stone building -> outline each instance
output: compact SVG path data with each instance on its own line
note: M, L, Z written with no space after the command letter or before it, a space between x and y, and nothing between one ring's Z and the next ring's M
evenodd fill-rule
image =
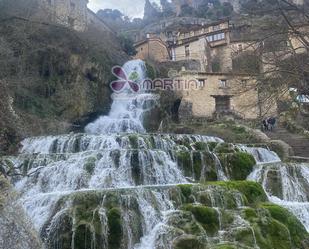
M255 81L246 74L216 73L196 72L187 72L189 71L180 73L182 80L196 79L199 83L198 89L185 90L181 91L182 99L179 109L180 118L184 119L191 118L204 118L217 117L223 115L229 115L240 118L247 119L256 119L264 115L273 115L277 113L277 107L276 103L270 100L262 103L259 99L259 94L256 88Z
M135 44L135 48L137 52L136 56L135 57L136 59L149 60L160 62L166 61L170 59L169 49L168 48L166 44L161 39L156 37L149 34L147 38Z
M201 66L199 70L206 72L230 72L234 70L237 65L236 61L243 55L256 51L257 47L256 43L253 41L243 39L243 37L239 37L232 35L233 29L231 29L228 19L208 24L192 24L182 25L176 28L170 27L156 36L165 43L168 48L170 56L167 60L177 61L191 61L189 60L199 61ZM153 33L151 36L156 37Z
M93 12L87 8L88 0L39 0L41 13L41 17L51 22L59 24L73 29L77 31L84 31L88 29L91 25L101 30L106 31L111 31L107 25Z
M223 115L232 115L240 118L251 119L255 119L265 114L275 113L277 107L275 103L263 103L266 105L260 106L259 93L255 88L256 82L250 78L248 73L243 72L239 65L239 60L242 60L244 55L248 56L254 53L258 48L255 41L245 40L241 37L232 35L232 29L228 20L224 20L208 24L199 24L183 25L174 30L170 30L171 36L161 32L159 37L154 33L146 40L136 44L137 54L138 58L146 59L150 57L154 60L161 62L166 60L170 63L178 64L185 61L189 63L198 61L200 66L195 73L185 68L181 71L181 79L186 80L195 79L199 82L201 87L197 90L178 90L182 96L179 113L184 117L210 117ZM245 61L246 68L250 63ZM259 70L258 65L255 69ZM169 57L165 56L169 53ZM154 45L156 40L157 45Z

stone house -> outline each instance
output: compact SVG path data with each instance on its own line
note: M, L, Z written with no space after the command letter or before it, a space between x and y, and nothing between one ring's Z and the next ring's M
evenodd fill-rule
M161 38L158 38L149 34L147 38L139 42L134 45L137 52L135 56L136 59L149 60L160 62L166 61L170 60L170 57L169 50L165 42L163 42Z
M228 20L224 20L209 24L202 24L184 25L173 32L172 39L161 34L159 39L155 34L149 35L148 40L136 44L136 48L138 52L137 58L145 59L150 58L160 62L169 61L176 64L183 62L198 61L200 66L198 70L193 72L184 67L180 76L182 80L189 80L193 78L200 82L201 87L197 90L179 90L179 93L182 97L179 114L185 117L211 117L223 114L227 114L246 119L255 119L268 113L275 113L277 107L275 103L265 103L265 107L260 105L259 94L255 87L255 81L242 71L242 68L238 68L238 61L245 55L252 54L259 49L255 42L231 35L232 31ZM250 63L245 62L245 66Z
M229 21L225 20L205 25L198 25L195 27L190 27L179 32L178 36L175 42L170 46L173 61L190 60L199 60L202 66L200 71L211 72L230 72L234 70L233 65L234 60L241 56L242 54L256 51L257 47L256 43L249 40L240 39L236 39L231 35L232 31L229 24Z
M233 37L228 19L220 21L208 24L199 24L201 23L178 25L177 27L171 26L159 33L148 33L146 38L135 43L135 47L138 53L136 57L137 58L145 59L150 58L154 59L158 57L160 62L165 61L199 61L201 66L199 71L210 72L231 72L233 69L233 60L250 51L254 52L257 48L255 42L250 41ZM145 53L145 49L150 52ZM151 46L155 46L152 50ZM168 52L169 56L166 56Z
M198 89L181 90L182 99L179 109L180 118L184 119L193 118L205 118L216 117L222 115L231 115L235 117L246 119L256 119L264 115L275 115L277 112L277 104L271 100L262 103L259 99L259 94L256 88L255 81L246 74L216 73L195 72L182 72L180 77L184 80L196 79L199 83Z
M40 16L48 21L68 27L80 32L85 31L91 26L93 26L103 31L111 31L109 27L93 12L87 8L88 0L39 0L40 6Z

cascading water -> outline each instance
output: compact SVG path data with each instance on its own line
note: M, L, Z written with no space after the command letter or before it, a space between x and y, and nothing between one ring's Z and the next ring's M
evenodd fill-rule
M267 194L270 201L277 204L285 207L291 211L303 224L309 232L309 164L281 163L276 163L274 164L257 165L254 171L249 175L248 180L251 180L259 182L262 184Z
M129 89L125 89L122 93L113 94L112 97L113 101L109 115L101 117L93 123L89 124L85 129L87 133L97 134L116 133L141 133L145 132L142 122L143 114L147 109L151 109L155 104L157 100L157 96L156 95L139 92L140 93L132 93ZM146 77L146 68L144 62L140 60L128 61L122 68L130 80L133 77L135 81L140 84Z
M235 242L231 235L246 231L252 238L252 243L241 248L258 248L253 227L242 217L242 211L245 201L240 192L222 188L218 186L194 185L195 182L213 180L228 181L228 176L221 164L219 158L210 148L210 144L219 144L223 142L220 138L196 135L146 134L142 123L143 113L151 108L158 100L157 96L146 93L132 93L127 90L122 93L114 94L112 107L108 116L104 116L87 126L84 134L75 134L30 138L23 140L19 157L8 157L4 159L6 166L20 175L14 178L15 187L21 194L21 202L44 240L46 248L57 249L101 248L106 249L171 249L183 240L197 241L193 243L214 245L227 242L231 244ZM218 225L209 231L196 220L185 208L198 209L201 202L213 208L208 210ZM245 146L238 146L242 150L251 153L258 163L278 161L278 157L268 150L261 148L249 148ZM139 83L145 76L145 65L141 60L126 62L124 69L129 77L133 73ZM249 179L260 181L255 170ZM193 204L188 207L182 207L187 201ZM229 209L230 214L227 219L225 209ZM192 230L196 235L185 235ZM84 247L79 244L82 236ZM283 192L287 197L294 194ZM187 222L185 227L183 221ZM189 193L194 192L194 196Z

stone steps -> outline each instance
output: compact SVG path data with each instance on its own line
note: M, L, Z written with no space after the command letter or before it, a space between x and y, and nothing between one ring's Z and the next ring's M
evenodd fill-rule
M303 136L298 134L294 134L290 132L284 128L280 127L276 127L272 132L268 131L264 133L273 140L281 140L285 142L291 146L293 148L295 156L302 157L309 157L309 139Z

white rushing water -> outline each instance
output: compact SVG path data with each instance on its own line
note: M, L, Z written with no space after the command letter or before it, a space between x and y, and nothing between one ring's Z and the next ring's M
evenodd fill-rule
M178 142L185 141L187 145L197 142L224 142L219 138L196 135L140 134L145 132L142 122L144 112L152 108L157 100L156 96L145 93L130 93L127 89L124 93L113 94L113 103L109 115L100 118L87 126L85 134L72 134L56 136L48 136L24 139L19 157L13 159L15 166L21 170L27 170L29 177L22 178L14 185L22 194L21 201L34 223L36 228L41 231L46 223L51 217L60 199L67 195L81 191L124 189L128 190L137 186L172 186L170 184L189 183L177 163L176 152L183 149L188 151L188 148ZM136 189L139 208L142 212L144 224L143 228L144 236L138 244L134 245L128 229L128 249L139 248L153 248L159 243L165 243L159 241L160 234L168 232L165 221L174 210L173 206L166 195L159 191L148 191ZM141 60L126 62L124 69L128 75L136 71L142 80L145 76L145 67ZM58 222L54 221L63 214L63 209L53 217L50 227L54 227ZM218 176L225 179L222 169L218 166ZM124 208L125 218L130 221L130 216ZM102 208L101 216L104 221L104 212ZM203 164L203 171L207 168L207 164ZM158 207L153 207L154 203L160 203ZM138 133L141 135L131 135L127 133Z
M197 135L153 134L145 134L145 129L143 125L143 114L154 106L158 100L157 96L146 93L132 93L127 90L122 93L114 94L111 110L108 116L103 116L87 126L84 134L72 134L29 138L24 140L18 157L9 158L19 174L26 172L28 176L15 179L15 187L21 194L21 202L34 223L36 229L49 235L61 224L62 215L71 207L72 203L69 197L77 194L88 194L112 191L117 192L121 201L122 218L127 236L127 249L153 249L158 248L171 249L175 233L169 225L176 215L184 215L171 200L169 190L176 185L193 181L206 180L205 176L213 164L218 180L228 180L218 156L209 151L195 151L194 143L223 142L220 138ZM262 183L271 201L293 209L287 203L295 204L294 212L304 223L308 229L308 210L299 205L307 206L308 197L304 198L305 188L302 182L296 182L296 174L292 177L281 168L283 183L282 199L270 194L267 183L267 175L264 168L264 163L279 162L279 158L275 153L263 148L254 148L241 145L240 149L253 155L258 165L248 178ZM221 210L226 202L224 195L219 193L216 188L209 187L206 194L210 196L211 206L215 207L221 220ZM138 59L125 64L124 69L129 77L134 72L139 76L137 82L145 78L145 64ZM108 231L107 226L106 195L104 196L101 207L98 211L105 239L102 243L107 244ZM186 175L178 159L178 153L189 153L192 170ZM232 225L233 229L251 229L255 238L254 232L247 222L241 218L239 214L235 214L237 218ZM194 169L194 155L199 158L201 166L200 179L196 178L196 173ZM136 230L132 225L137 219L141 220L141 238L136 238ZM244 201L239 193L232 193L238 208L244 205ZM220 239L224 240L229 237L228 232L221 230L220 220ZM307 168L303 167L301 173L304 178L309 179ZM133 215L131 208L141 210L139 215ZM206 233L201 235L205 240L209 239Z
M145 131L142 122L144 112L154 107L157 101L158 97L153 94L148 94L140 91L136 93L133 92L128 89L126 87L122 93L114 93L112 96L113 101L110 112L108 116L103 116L94 122L86 126L85 130L87 133L98 134L117 133L121 132L130 133L144 133ZM136 82L141 83L146 77L146 68L144 62L140 60L134 60L128 62L122 67L126 74L129 79L134 75Z
M249 154L253 155L258 165L259 164L270 163L281 162L281 160L278 155L274 152L269 150L269 149L257 147L250 147L242 145L239 146L239 148L244 151L249 153Z
M286 208L292 212L302 223L309 232L309 164L278 163L275 164L261 165L256 166L255 170L249 175L248 180L256 181L261 183L264 189L267 194L270 201Z

